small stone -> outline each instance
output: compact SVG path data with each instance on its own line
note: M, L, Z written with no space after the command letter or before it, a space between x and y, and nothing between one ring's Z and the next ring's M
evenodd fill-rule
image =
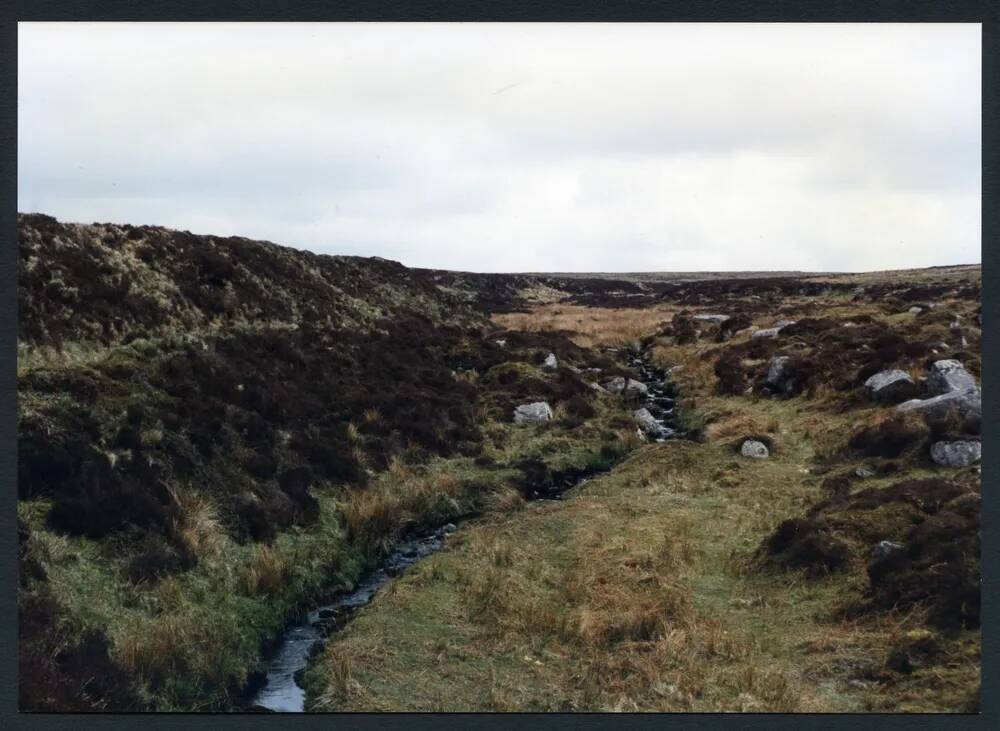
M553 413L549 404L545 402L534 402L516 407L514 411L514 422L518 424L544 422L551 420L553 417Z
M628 394L647 395L648 391L648 387L642 382L632 379L628 379L625 388L625 393Z
M916 396L917 388L915 383L908 373L897 369L892 369L877 373L868 378L864 384L873 400L882 403L898 403Z
M906 311L911 314L917 315L923 312L923 308L919 306L912 306Z
M769 458L769 451L766 445L759 441L749 439L744 441L741 447L741 452L742 456L757 459Z
M977 386L975 380L968 372L959 360L946 359L934 362L928 369L926 383L926 388L931 395L938 395L955 391L960 391Z
M780 328L774 327L775 328L760 329L755 331L751 334L751 338L774 338L778 335Z
M905 547L903 544L886 540L882 540L873 547L872 552L872 557L877 560L882 560L897 551L901 550Z
M932 444L930 451L931 458L934 463L947 467L969 467L981 460L981 445L980 441L964 440L947 442L943 441Z
M790 374L788 366L791 360L790 356L776 356L770 361L767 374L765 380L766 385L777 391L790 391L791 387Z
M694 320L711 322L720 325L730 319L730 315L718 314L697 314L692 316Z
M627 380L623 377L617 376L605 381L602 385L605 391L615 394L620 394L624 392Z
M550 369L556 369L558 366L558 361L556 355L553 353L549 353L545 359L543 367Z
M863 479L867 479L874 476L876 474L875 471L865 466L860 466L855 470L855 474L858 478Z
M505 348L507 343L507 339L497 339L499 340L495 340L496 345L501 348Z
M633 416L639 426L640 430L647 436L655 438L668 436L670 430L658 421L653 416L649 410L645 408L641 408L633 411Z

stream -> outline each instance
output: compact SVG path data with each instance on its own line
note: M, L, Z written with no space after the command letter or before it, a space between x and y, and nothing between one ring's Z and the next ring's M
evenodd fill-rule
M327 636L343 628L358 609L370 603L378 591L403 573L407 568L444 547L446 536L456 528L456 524L449 523L431 532L401 541L374 569L364 575L357 586L334 596L332 600L310 611L286 627L267 663L263 684L252 695L248 710L263 712L304 712L305 692L299 683L299 676ZM648 387L640 406L649 412L656 424L640 429L650 441L662 442L677 433L672 420L674 408L673 391L664 372L652 366L646 352L630 357L629 363L639 374L640 380ZM596 473L591 471L570 471L557 478L556 485L542 493L534 492L533 499L560 499L563 493L584 483Z

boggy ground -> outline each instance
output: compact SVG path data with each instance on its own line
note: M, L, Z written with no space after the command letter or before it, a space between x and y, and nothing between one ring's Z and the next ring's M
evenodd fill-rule
M976 711L980 682L979 587L979 468L941 468L929 459L929 445L938 438L976 438L970 425L896 416L892 406L872 403L862 386L869 374L897 367L919 378L932 361L952 357L980 376L979 270L968 267L829 279L686 283L678 301L655 292L637 309L633 297L583 305L577 296L494 317L504 328L566 333L583 348L645 344L678 385L685 424L697 438L639 447L609 473L585 484L558 503L528 503L518 512L492 515L453 534L446 549L410 570L335 636L307 673L308 704L313 710L930 711ZM739 326L769 327L779 319L798 320L773 339L754 339L690 317L701 312L739 316ZM765 380L775 355L789 355L789 387L774 395ZM737 448L751 436L771 447L768 460L741 457ZM904 545L886 561L874 560L871 551L882 540Z

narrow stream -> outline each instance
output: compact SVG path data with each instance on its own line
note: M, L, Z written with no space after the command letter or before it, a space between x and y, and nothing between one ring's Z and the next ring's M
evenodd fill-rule
M285 629L267 666L263 685L255 693L249 705L250 710L266 712L304 712L305 693L297 677L306 667L311 657L328 635L343 628L355 611L371 602L377 592L415 563L444 547L445 537L457 527L450 523L428 534L404 540L351 590L335 596L333 600L311 611ZM674 408L673 392L664 372L653 367L646 353L642 352L630 359L629 363L639 374L640 380L648 387L642 405L651 415L659 428L645 428L647 439L661 442L677 433L672 419ZM594 475L593 471L570 472L563 476L557 485L543 493L534 493L535 499L559 499L564 492L584 483Z
M443 547L445 535L455 529L455 525L450 523L429 534L403 541L384 559L378 567L363 577L358 586L309 612L303 617L286 628L276 653L268 663L265 682L252 701L250 709L277 712L303 712L305 695L296 675L306 667L312 653L328 634L342 628L356 610L368 604L379 590L416 562Z

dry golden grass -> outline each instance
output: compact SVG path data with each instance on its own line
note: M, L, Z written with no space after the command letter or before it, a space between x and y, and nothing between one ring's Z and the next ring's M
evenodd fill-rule
M218 555L226 538L225 530L218 517L217 505L210 499L200 495L191 489L173 486L169 490L171 497L177 507L180 518L174 522L174 531L193 554L200 557L206 557Z
M711 442L728 442L752 435L767 435L774 437L780 429L780 424L776 417L764 417L755 414L737 411L729 411L706 426L704 433L707 440Z
M363 490L349 491L341 502L341 513L348 539L368 548L386 547L391 544L402 528L421 516L434 515L434 505L441 505L443 501L454 500L461 495L462 483L455 475L447 472L430 471L408 465L401 457L393 456L377 483Z
M559 330L570 332L573 341L582 347L591 347L601 345L621 346L637 342L643 337L656 333L664 324L668 323L678 308L666 305L640 309L621 309L599 308L562 304L547 304L535 307L530 313L507 313L493 315L493 321L508 329L533 332Z
M287 558L283 557L279 552L267 545L259 545L255 549L248 563L240 569L240 587L244 593L250 595L265 594L279 591L283 586L290 569Z

